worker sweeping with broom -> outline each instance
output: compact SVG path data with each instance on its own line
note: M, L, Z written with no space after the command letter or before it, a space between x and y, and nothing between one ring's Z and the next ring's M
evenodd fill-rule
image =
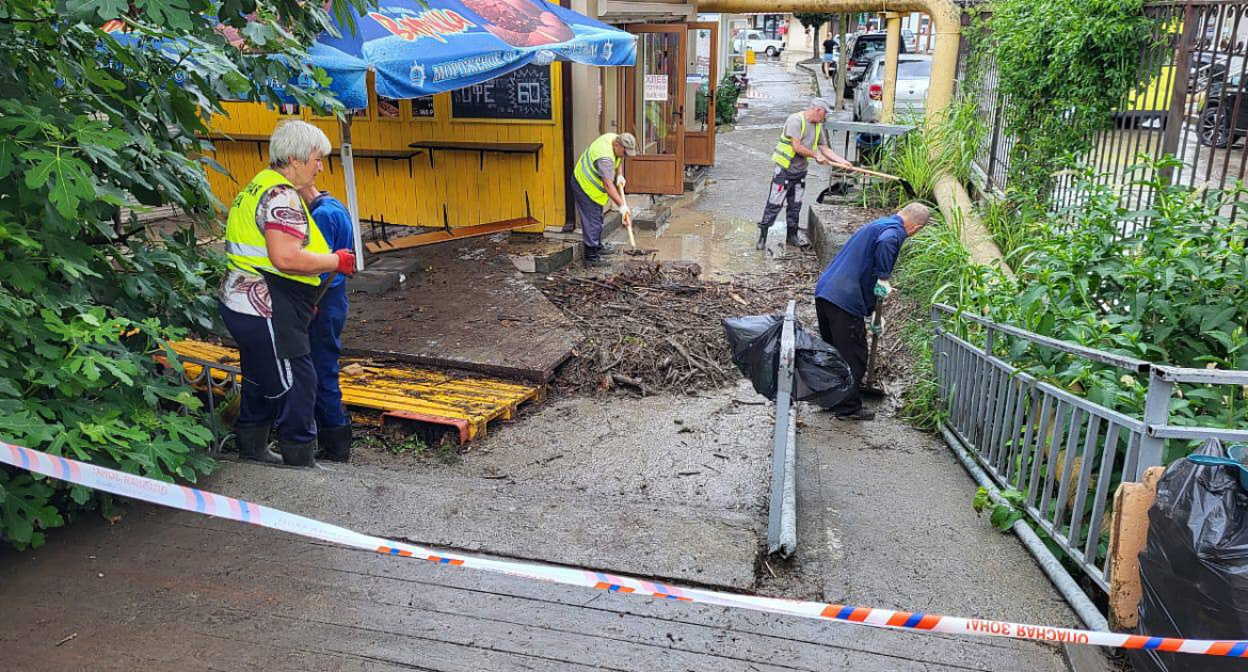
M878 303L892 292L890 280L903 243L926 225L930 217L929 209L920 203L912 202L893 215L875 220L858 229L848 240L818 279L815 289L815 302L821 338L836 349L849 366L856 385L842 401L830 409L837 418L851 420L872 420L875 414L863 406L861 389L868 372L867 317L878 311ZM876 321L871 328L877 331L882 329L882 321Z
M602 256L614 253L613 249L604 245L601 239L603 228L603 209L609 201L615 204L619 209L626 227L631 227L631 211L622 193L625 183L621 169L622 157L637 155L637 139L630 133L617 134L607 133L597 138L579 158L573 170L571 185L577 218L581 221L584 250L584 261L587 266L600 267L610 265ZM571 228L564 228L565 232L570 232Z

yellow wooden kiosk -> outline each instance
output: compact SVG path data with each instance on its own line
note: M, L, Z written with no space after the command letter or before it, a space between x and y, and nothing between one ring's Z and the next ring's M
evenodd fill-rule
M534 86L533 104L521 109L500 109L492 89L509 84L505 78L426 98L397 101L378 97L369 75L369 108L354 113L351 128L360 220L364 229L382 223L468 231L472 226L540 233L545 225L565 222L565 174L561 67L529 65L509 77L521 77ZM347 192L342 162L340 122L334 117L318 117L294 104L275 111L257 103L226 103L227 116L215 116L211 121L214 158L232 174L207 173L214 193L224 204L234 199L243 179L267 166L267 140L282 119L298 118L320 126L336 145L317 186L340 196Z

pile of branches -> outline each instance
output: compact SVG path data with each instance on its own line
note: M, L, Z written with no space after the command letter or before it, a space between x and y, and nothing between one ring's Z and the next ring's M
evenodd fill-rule
M688 394L729 385L741 377L733 364L721 323L727 317L782 312L790 299L808 294L813 287L817 269L812 261L794 260L792 269L720 282L703 282L698 276L700 271L695 264L676 265L630 262L620 265L618 274L604 277L579 276L565 273L555 277L541 289L576 324L587 338L570 362L560 370L558 387L573 393L600 391L621 387L644 396L662 391Z

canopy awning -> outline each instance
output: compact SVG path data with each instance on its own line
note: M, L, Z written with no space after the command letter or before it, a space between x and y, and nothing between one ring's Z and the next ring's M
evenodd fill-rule
M349 110L367 107L366 71L375 70L377 94L396 99L415 98L466 87L498 77L530 63L546 64L559 59L597 66L627 66L635 64L636 36L542 0L425 0L382 0L381 7L357 17L356 31L336 26L343 37L322 36L310 49L311 63L324 69L332 78L331 90Z

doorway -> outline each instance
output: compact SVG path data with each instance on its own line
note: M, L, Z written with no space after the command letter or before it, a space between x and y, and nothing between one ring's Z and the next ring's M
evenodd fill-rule
M716 92L718 81L718 24L712 22L687 24L686 92L685 107L695 112L686 115L685 132L685 165L709 166L714 164L716 108Z
M687 24L642 24L628 27L629 32L638 35L636 66L625 69L624 83L625 114L621 126L635 135L638 141L638 156L626 159L626 172L630 192L653 194L682 194L685 159L685 92Z

